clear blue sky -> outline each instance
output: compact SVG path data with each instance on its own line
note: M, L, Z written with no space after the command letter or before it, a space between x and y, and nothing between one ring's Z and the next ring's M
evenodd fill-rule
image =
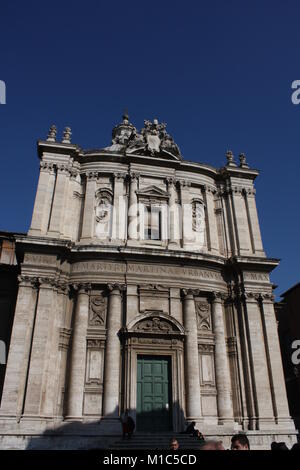
M128 108L131 121L140 129L144 119L158 119L167 122L169 132L175 137L185 159L208 163L220 168L225 162L225 151L230 148L237 157L244 151L251 166L262 171L256 182L258 207L264 244L268 256L282 258L280 267L275 270L271 280L278 285L277 295L299 281L299 237L300 107L291 103L291 83L300 77L299 47L300 43L300 1L279 0L135 1L22 1L2 2L0 21L0 79L7 83L7 104L0 107L1 207L0 229L11 231L27 231L31 220L39 167L36 151L36 139L46 137L50 124L56 123L60 136L64 126L70 125L73 133L72 140L85 148L106 146L110 143L112 127L119 122L123 109Z

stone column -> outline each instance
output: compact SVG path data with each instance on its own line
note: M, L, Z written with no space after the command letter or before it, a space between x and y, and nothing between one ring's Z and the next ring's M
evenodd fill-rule
M139 174L135 173L130 173L129 177L130 183L129 197L128 216L128 241L135 241L138 239L137 226L138 219L137 203L138 205L137 194L138 182Z
M198 348L197 323L193 291L189 290L183 290L183 321L186 332L185 345L185 372L186 394L186 418L189 422L194 421L199 422L202 416L200 394L200 374L199 363Z
M48 227L49 221L54 188L55 184L55 174L54 165L55 164L41 161L40 166L40 171L34 207L31 224L28 234L31 235L37 235L46 234Z
M52 236L58 236L63 235L63 220L65 215L67 195L69 176L69 170L67 165L57 165L57 171L55 188L53 200L52 209L49 227L48 234Z
M176 182L176 178L167 178L168 189L169 195L169 249L178 248L178 244L180 240L180 236L178 210L177 199Z
M219 424L233 424L233 413L231 397L231 389L229 363L227 353L225 333L222 299L222 294L218 293L212 293L212 309L213 331L215 338L215 364L216 380L217 394L218 420Z
M67 415L67 419L82 419L83 411L83 402L85 381L86 365L87 337L89 306L89 291L92 285L88 284L80 284L73 287L78 290L75 314L73 331L71 357L70 368L71 366L69 385Z
M2 397L1 404L1 414L13 416L20 418L23 412L24 401L27 376L29 365L31 345L37 305L38 293L38 286L37 279L24 276L19 276L20 281L16 306L9 351Z
M90 172L86 174L86 187L84 205L82 228L81 240L86 242L86 241L91 239L94 235L95 205L96 182L98 174L97 172Z
M285 384L281 354L276 320L273 301L275 297L271 294L262 294L260 300L262 309L263 327L267 352L267 358L271 383L271 390L273 397L273 404L276 424L284 428L294 429L294 424L290 417Z
M263 330L260 307L258 302L259 296L250 292L243 295L244 307L244 313L246 321L247 343L248 341L251 376L256 419L256 429L273 429L275 423L270 384L266 353L266 348Z
M126 211L124 193L124 186L125 174L121 173L116 173L114 179L114 187L113 210L113 220L112 235L112 239L124 242L125 238L125 232L126 224L125 226L126 215Z
M121 359L120 354L120 341L118 335L118 333L121 327L122 315L122 297L121 292L124 288L117 284L107 286L110 291L108 307L107 326L107 335L105 357L104 382L103 413L103 417L107 419L117 420L119 416L119 405L120 383L120 363Z

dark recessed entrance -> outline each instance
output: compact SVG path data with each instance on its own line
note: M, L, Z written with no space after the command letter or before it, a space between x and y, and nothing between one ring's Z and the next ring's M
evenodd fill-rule
M148 432L166 432L172 430L172 401L171 366L171 357L165 356L161 356L139 355L137 359L137 431Z

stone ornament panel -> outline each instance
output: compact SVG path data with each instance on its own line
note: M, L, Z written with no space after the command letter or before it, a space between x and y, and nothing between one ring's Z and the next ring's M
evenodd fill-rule
M100 293L95 295L90 296L89 320L89 326L104 327L106 322L107 306L107 298L102 295L104 294Z
M208 302L204 301L199 301L195 300L195 306L197 318L197 325L199 330L203 329L206 330L211 330L211 319L210 306Z
M144 320L138 323L133 331L147 333L159 334L164 333L162 334L170 333L173 331L175 331L172 324L158 317L153 316L153 317Z

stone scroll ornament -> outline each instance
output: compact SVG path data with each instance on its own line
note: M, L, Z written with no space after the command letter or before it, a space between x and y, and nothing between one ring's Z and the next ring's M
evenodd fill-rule
M90 301L89 323L92 326L103 326L105 325L106 315L107 305L106 298L101 295L93 295L95 296L91 296Z
M211 328L211 320L209 304L205 302L196 302L195 305L196 310L197 318L198 329L203 329L210 330Z
M153 317L142 321L137 325L136 330L137 331L145 332L158 333L167 333L172 331L172 327L167 321L163 320L158 317Z

